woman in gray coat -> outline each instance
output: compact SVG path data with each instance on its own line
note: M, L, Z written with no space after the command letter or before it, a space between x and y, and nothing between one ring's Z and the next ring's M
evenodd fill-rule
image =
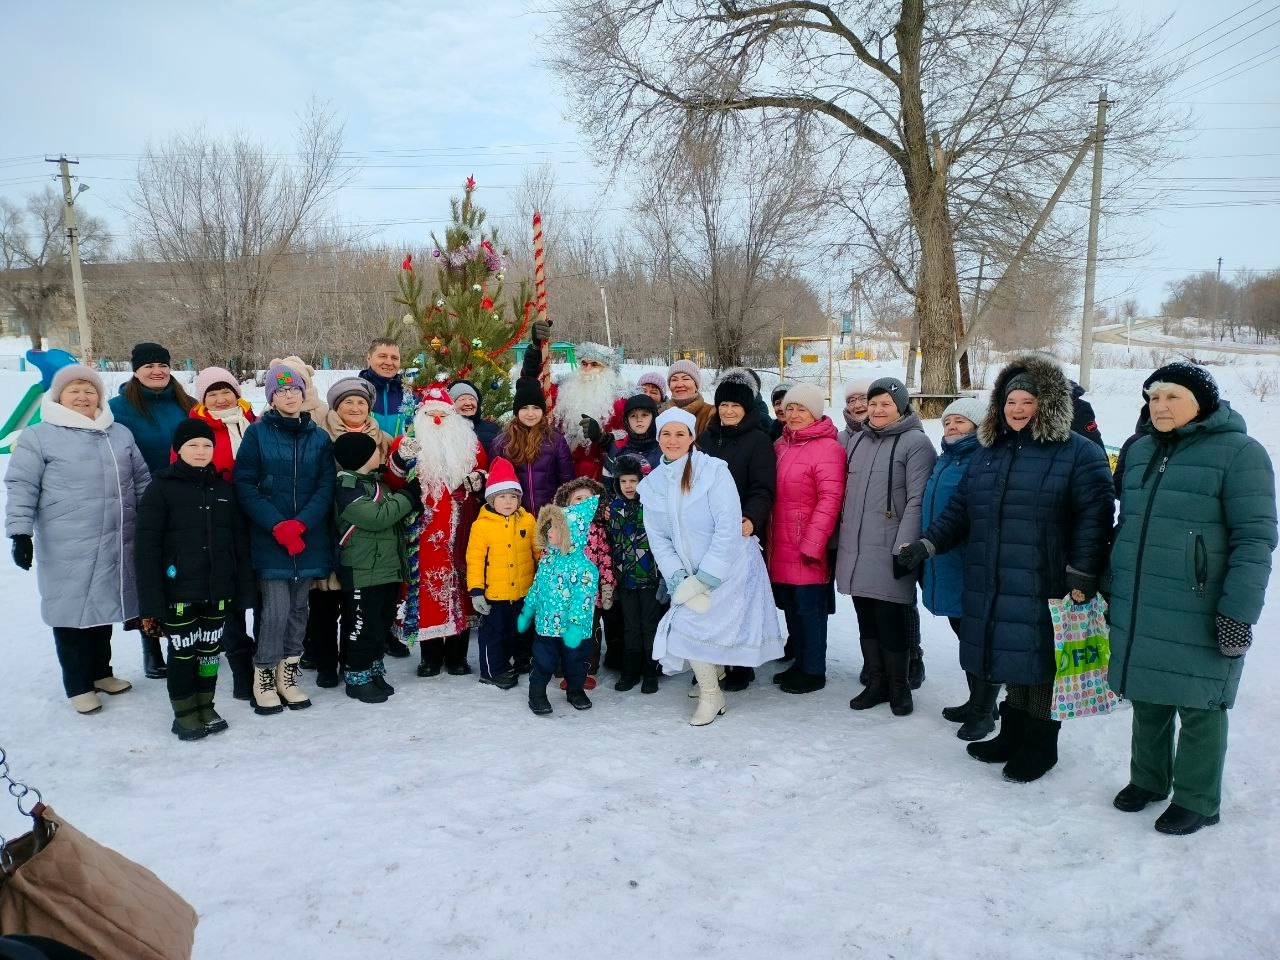
M917 414L911 409L906 385L891 377L874 381L867 392L868 418L855 435L851 425L847 449L847 482L840 529L835 581L838 591L852 596L860 625L860 640L864 661L865 689L850 701L850 709L863 710L888 701L894 715L905 716L913 711L909 673L913 639L910 615L916 600L915 577L901 577L892 556L903 535L919 535L923 493L937 456Z
M101 710L100 692L115 695L131 689L130 684L111 675L111 626L137 616L133 547L136 504L151 477L130 430L114 422L99 375L90 368L77 364L58 370L41 404L41 422L25 429L12 453L7 473L6 534L12 539L15 564L27 570L36 559L42 618L52 629L66 693L76 710L84 715Z

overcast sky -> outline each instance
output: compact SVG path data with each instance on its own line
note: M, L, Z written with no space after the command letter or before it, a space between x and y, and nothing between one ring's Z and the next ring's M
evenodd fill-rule
M511 212L510 195L525 168L550 159L569 203L586 205L599 195L606 176L578 143L578 131L564 118L556 80L539 66L538 36L546 22L526 0L488 0L483 5L324 0L187 4L0 0L0 18L6 37L7 78L0 90L0 195L17 201L43 184L55 168L42 159L63 152L82 161L75 172L93 189L77 203L119 227L124 192L144 144L202 123L217 135L237 128L287 151L298 112L313 94L330 102L346 122L346 147L362 172L339 196L339 214L348 222L371 225L381 240L421 242L428 230L447 218L447 199L472 172L482 185L481 201L498 217ZM1198 129L1182 149L1188 157L1163 173L1179 192L1140 226L1153 250L1143 263L1100 268L1099 298L1135 294L1146 312L1156 310L1169 279L1224 261L1224 270L1280 268L1280 175L1280 4L1262 0L1124 0L1125 16L1172 17L1165 46L1193 52L1182 99L1195 107ZM1240 15L1202 37L1202 31L1239 10ZM606 206L626 203L615 191Z

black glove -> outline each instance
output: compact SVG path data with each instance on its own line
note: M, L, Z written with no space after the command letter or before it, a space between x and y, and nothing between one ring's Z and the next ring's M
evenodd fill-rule
M532 327L530 338L533 345L539 347L550 339L551 333L551 322L535 321Z
M905 573L894 573L900 577L915 570L931 557L932 553L924 540L918 540L902 546L894 557L895 570L899 568Z
M422 509L422 490L419 478L416 476L404 484L402 490L411 500L414 505L415 511Z
M1219 614L1216 617L1216 636L1220 651L1225 656L1234 658L1243 656L1252 645L1252 630L1251 625L1234 620Z
M1084 599L1079 603L1088 603L1097 595L1098 580L1096 576L1087 574L1068 568L1065 579L1067 590L1073 602L1076 602L1073 593L1078 590L1082 594Z
M586 438L593 443L599 443L603 435L603 431L598 421L584 414L580 421L580 425Z
M12 554L15 564L23 570L30 570L33 562L33 541L30 535L19 534L12 537Z

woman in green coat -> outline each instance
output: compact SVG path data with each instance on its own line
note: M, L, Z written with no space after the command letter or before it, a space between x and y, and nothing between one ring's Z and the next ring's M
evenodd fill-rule
M1158 369L1143 383L1151 419L1128 453L1111 561L1111 686L1133 704L1130 782L1113 800L1118 809L1133 813L1173 793L1171 804L1154 825L1163 833L1186 834L1218 822L1227 733L1227 711L1234 703L1253 626L1260 619L1278 533L1273 465L1263 447L1247 435L1243 418L1218 396L1218 388L1207 369L1179 361ZM1175 715L1182 727L1175 746Z

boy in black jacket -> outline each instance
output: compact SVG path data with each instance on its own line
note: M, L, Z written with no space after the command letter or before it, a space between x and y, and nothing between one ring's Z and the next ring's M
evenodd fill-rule
M159 629L168 639L168 690L174 713L172 732L182 740L195 740L227 729L228 724L213 708L224 622L234 603L246 607L253 601L253 579L245 528L238 511L234 490L213 468L214 436L212 429L200 419L188 419L177 425L172 444L178 460L155 474L138 507L135 541L135 559L140 615L147 630Z

